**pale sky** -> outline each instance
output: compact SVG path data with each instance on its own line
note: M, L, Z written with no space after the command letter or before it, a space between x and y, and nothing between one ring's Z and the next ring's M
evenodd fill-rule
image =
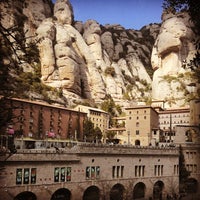
M70 0L73 7L75 20L84 22L90 19L96 20L98 23L103 25L108 24L119 24L128 29L134 29L138 30L144 26L153 23L161 23L162 7L163 0Z

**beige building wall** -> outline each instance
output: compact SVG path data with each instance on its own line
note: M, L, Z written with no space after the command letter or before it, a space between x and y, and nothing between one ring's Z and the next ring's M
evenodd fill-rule
M126 118L125 116L123 117L116 117L112 118L113 123L111 127L107 130L115 133L115 135L113 139L117 142L119 142L119 144L128 144L128 140L126 139L128 139L126 129Z
M178 108L176 109L172 109L162 110L158 112L159 116L159 129L162 130L162 136L163 134L162 141L162 142L169 143L173 142L175 138L176 133L175 128L180 125L186 126L190 124L190 109L188 108Z
M200 100L194 100L190 102L190 125L200 125Z
M82 112L83 112L87 113L87 117L91 120L94 125L94 127L99 127L102 132L103 136L103 138L106 138L106 132L109 127L109 114L106 112L100 109L95 108L81 105L77 105L79 106L76 106L75 110Z
M200 130L198 126L182 126L180 125L175 127L176 135L174 141L174 142L176 145L177 146L181 146L182 152L184 156L185 164L186 168L190 173L190 178L194 178L195 180L200 181ZM200 190L200 186L199 184L199 188Z
M178 164L178 149L167 149L148 147L144 148L122 147L113 147L100 145L95 147L96 144L87 146L87 145L62 148L60 153L57 153L55 149L31 149L33 150L18 149L18 152L10 157L5 164L5 170L1 172L1 183L0 192L2 199L10 200L20 193L26 191L32 192L36 195L38 200L51 199L52 195L59 189L64 188L68 189L72 195L72 200L81 200L88 187L95 186L99 188L101 196L101 198L109 199L110 192L113 186L120 183L125 189L128 195L132 195L134 187L137 183L143 183L145 186L145 199L148 199L153 196L153 187L159 180L164 185L162 193L163 199L165 199L167 194L172 194L172 187L178 194L179 178L179 173L174 169ZM70 176L69 180L61 180L61 168L70 168ZM22 178L21 183L17 183L17 169L22 169ZM24 170L29 169L29 178L28 183L24 183ZM32 169L35 169L35 182L31 183L31 174ZM59 174L56 182L54 178L56 167L58 170Z
M176 126L175 130L176 134L174 138L174 142L175 144L184 145L200 145L200 131L198 126L193 126L187 125L189 126L180 125L178 126Z
M128 140L130 144L137 145L146 146L150 145L151 141L153 137L152 135L153 129L158 129L158 115L156 111L151 107L147 106L136 106L138 107L126 108L126 129L128 137Z

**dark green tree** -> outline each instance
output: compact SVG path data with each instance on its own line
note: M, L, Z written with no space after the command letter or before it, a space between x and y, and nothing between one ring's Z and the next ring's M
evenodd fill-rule
M180 188L180 192L182 192L186 190L186 182L189 176L190 176L190 172L186 169L185 162L185 160L182 147L180 144L179 151L179 176Z
M100 140L101 140L103 135L102 136L102 132L100 128L99 127L95 127L94 131L95 139L95 141L96 139L98 143Z
M102 137L102 132L99 127L94 127L94 126L93 122L89 119L88 119L84 121L83 129L84 135L85 140L88 142L100 142L100 141Z
M106 135L108 142L112 142L116 134L116 132L114 131L108 131L107 130Z
M84 138L87 142L91 142L94 141L94 125L90 119L88 119L84 121L83 128Z
M110 98L106 100L101 104L101 109L107 112L112 116L115 116L116 115L115 108L115 103L113 99L111 98Z
M100 105L101 109L107 112L108 112L109 116L109 126L112 126L113 124L112 118L121 114L122 112L121 108L118 104L117 106L111 96L108 96L107 99L108 100L106 100Z

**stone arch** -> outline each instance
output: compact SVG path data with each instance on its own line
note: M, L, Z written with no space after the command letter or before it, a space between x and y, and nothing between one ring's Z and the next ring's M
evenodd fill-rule
M154 184L153 189L153 199L156 200L162 200L163 199L162 195L163 196L164 183L162 181L158 181Z
M61 188L57 190L53 193L53 194L51 198L51 200L70 200L71 198L71 194L70 190L69 190L65 188Z
M186 192L191 194L192 193L196 193L198 190L198 181L196 179L192 178L188 178L186 181Z
M133 198L134 200L137 199L144 198L145 197L145 193L146 187L144 183L142 182L137 183L134 187L133 192Z
M83 200L100 200L100 191L98 187L94 186L92 186L88 187L85 191L83 196Z
M135 140L135 145L140 146L140 140Z
M32 200L37 200L37 198L35 194L29 191L25 191L20 193L13 199L16 200L25 200L23 199Z
M124 193L125 189L123 185L118 183L119 184L115 184L112 188L110 192L110 200L123 200Z

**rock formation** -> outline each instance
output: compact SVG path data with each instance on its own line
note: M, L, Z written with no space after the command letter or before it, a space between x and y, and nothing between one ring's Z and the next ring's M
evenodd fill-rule
M153 77L152 88L152 97L157 100L165 100L169 106L177 105L179 106L184 105L185 101L186 94L189 92L187 86L193 81L189 75L191 72L190 70L185 68L184 63L190 61L193 57L195 52L195 48L194 41L195 35L191 29L192 25L188 15L185 13L180 13L176 15L163 13L163 22L161 26L160 32L153 47L151 60L152 62L152 66L155 70Z
M159 29L159 25L155 25L144 27L143 32L132 30L126 30L119 25L108 25L104 27L94 20L89 20L83 24L82 22L74 22L73 17L73 10L69 2L57 0L54 7L54 17L45 19L40 25L37 30L42 70L42 79L44 83L57 88L62 88L65 94L69 96L71 92L81 98L88 98L95 99L96 102L102 102L108 94L116 101L121 102L125 100L133 100L145 98L150 98L151 92L151 79L145 68L150 68L150 57L152 45L156 38ZM151 38L150 42L145 37ZM148 42L140 44L145 40ZM143 33L147 34L144 36Z
M74 20L73 6L69 0L57 0L53 6L51 0L26 0L22 1L18 0L14 4L10 1L0 2L0 8L2 16L1 23L7 28L17 25L24 36L25 45L34 41L38 48L41 67L41 79L43 83L54 88L58 88L68 100L69 105L86 99L90 99L97 103L104 101L108 96L113 98L114 101L121 105L126 106L133 101L150 101L152 97L157 100L164 100L168 101L168 106L174 99L174 106L177 100L182 99L187 91L186 85L192 82L188 79L183 81L179 78L190 70L182 68L182 62L191 58L194 47L191 39L194 37L188 17L182 14L175 16L164 14L162 26L159 24L152 24L145 26L140 30L126 29L118 24L102 26L94 20L89 20L84 23L75 21ZM25 65L24 70L30 66L34 69L33 61ZM152 66L155 71L153 76ZM24 51L19 53L25 55ZM181 104L185 103L181 100Z

